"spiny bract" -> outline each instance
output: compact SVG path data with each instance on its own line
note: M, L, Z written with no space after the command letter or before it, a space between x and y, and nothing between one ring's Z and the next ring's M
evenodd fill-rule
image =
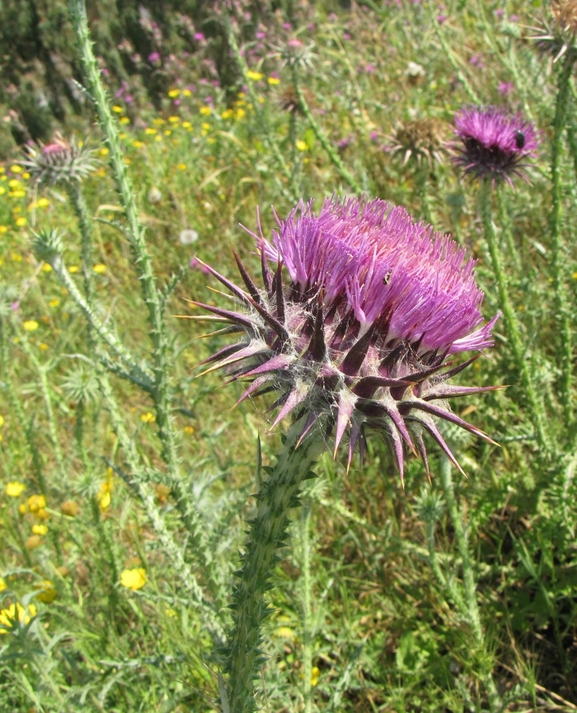
M446 360L450 355L471 350L479 351L492 345L491 331L499 315L484 325L480 309L483 297L473 274L474 263L450 237L433 231L431 226L416 221L401 207L390 207L385 201L360 198L338 199L327 199L316 216L312 204L300 203L272 234L272 242L255 235L262 265L263 286L258 288L235 253L244 289L206 265L207 269L226 286L241 306L238 311L192 302L212 314L202 318L229 324L223 332L240 333L240 340L219 350L204 362L213 364L210 370L227 367L233 380L245 377L253 381L239 400L272 391L278 392L276 424L290 414L305 418L304 435L321 415L327 417L334 429L335 453L348 428L349 432L348 464L358 443L362 452L367 430L377 431L387 438L402 476L405 449L419 450L427 464L423 435L426 431L458 467L438 427L437 418L445 419L486 438L483 433L451 412L446 399L499 387L464 387L447 385L447 381L477 357L455 366Z

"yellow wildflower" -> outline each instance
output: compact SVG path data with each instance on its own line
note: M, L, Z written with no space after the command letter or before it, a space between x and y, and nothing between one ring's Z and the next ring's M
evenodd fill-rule
M60 303L60 299L58 298L53 298L55 299L51 299L48 303L49 306L53 308L58 306Z
M168 96L171 98L176 98L179 96L180 92L180 90L178 89L172 89L168 92Z
M11 169L12 173L21 173L23 170L21 166L16 164L15 164L11 166L10 167L10 171Z
M282 626L275 629L275 634L280 638L285 638L291 640L295 638L296 632L291 628L287 626Z
M235 112L235 119L238 120L242 119L246 115L246 111L242 108L238 107Z
M210 106L204 106L200 108L199 113L204 116L207 116L211 114L212 112L212 110Z
M252 70L248 70L247 73L247 78L253 81L258 81L262 79L263 78L263 74L259 72L256 72Z
M169 122L173 124L179 123L180 121L180 117L176 116L170 116L168 119Z
M234 114L233 110L231 109L225 109L221 114L221 118L227 120L232 118Z
M320 676L320 670L318 667L314 666L311 671L311 686L315 688L318 684Z
M99 154L102 156L107 156L109 153L109 149L108 147L104 147L100 149Z
M276 85L280 84L280 79L276 77L270 76L267 79L268 84L273 86Z
M306 142L302 140L298 140L295 144L296 148L300 151L303 152L308 150L308 146Z
M155 421L155 415L151 412L147 412L141 415L141 421L145 423L151 423Z
M12 603L9 607L0 611L0 634L5 634L10 629L14 628L16 623L27 625L37 613L37 609L34 604L30 604L24 607L19 603Z
M164 135L169 136L172 134L172 131L168 129L164 131Z
M145 144L142 141L136 140L134 141L133 142L133 146L136 148L143 148Z
M144 587L147 581L146 569L142 568L135 568L133 569L126 569L121 573L120 580L121 585L134 591L136 591Z
M36 524L31 527L33 534L42 536L47 534L48 532L48 527L45 525L40 524Z
M44 263L42 267L42 271L48 273L52 271L52 266L48 263Z
M123 109L121 106L115 105L113 106L112 107L112 111L116 113L123 113Z
M1 186L0 187L0 195L2 195L6 193L6 191L5 187Z
M105 264L99 263L98 263L93 266L93 271L98 274L102 274L106 272L107 268Z
M70 265L72 266L69 266L68 270L70 274L75 274L79 272L80 270L79 266L75 265Z
M190 426L185 426L183 429L184 433L188 435L193 435L195 431L194 427Z
M34 513L34 517L40 520L46 520L50 519L50 513L44 508L40 509Z
M22 216L20 217L18 217L15 222L16 226L21 227L25 226L27 223L27 218L26 218Z
M26 485L20 482L16 481L12 481L8 483L7 482L5 490L7 496L16 498L20 496L24 491L26 489Z
M2 592L6 590L8 586L4 578L0 577L0 592Z
M192 129L192 125L191 122L187 121L185 121L182 123L182 127L186 129Z
M46 507L46 499L44 495L40 494L33 494L28 498L27 503L28 510L33 513L36 513Z
M153 135L157 134L158 130L152 127L147 127L145 130L145 134L152 135Z
M5 424L5 420L3 416L1 414L0 416L0 429Z
M187 169L187 164L183 163L180 163L176 165L176 168L183 171Z

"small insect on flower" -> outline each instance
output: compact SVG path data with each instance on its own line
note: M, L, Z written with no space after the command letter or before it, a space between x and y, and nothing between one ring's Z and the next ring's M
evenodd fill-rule
M455 139L450 145L454 152L454 162L463 169L465 174L470 174L478 178L489 178L494 182L505 180L512 186L512 178L516 175L526 180L525 169L531 159L535 157L538 148L537 133L532 123L518 114L510 114L506 110L495 107L480 108L475 106L460 110L455 116Z
M300 203L285 220L279 220L270 242L261 235L254 235L261 258L262 286L258 288L235 253L244 289L206 265L207 270L231 291L240 309L226 309L192 301L211 315L194 317L224 324L224 333L240 334L238 341L219 350L205 361L212 369L228 368L231 380L246 378L252 382L239 400L273 391L278 397L272 408L279 408L273 426L286 417L304 418L303 437L321 417L333 427L335 456L347 430L349 434L348 465L357 445L363 452L367 431L377 432L388 441L402 476L405 451L419 452L427 464L423 435L427 433L458 466L438 427L438 419L444 419L489 440L481 431L454 414L448 406L447 399L500 387L455 387L445 383L477 358L456 364L447 358L464 351L480 351L492 345L491 331L498 316L485 324L480 310L483 294L475 283L473 260L447 236L434 232L431 226L415 221L403 208L393 207L381 200L327 198L318 214L313 213L313 204Z

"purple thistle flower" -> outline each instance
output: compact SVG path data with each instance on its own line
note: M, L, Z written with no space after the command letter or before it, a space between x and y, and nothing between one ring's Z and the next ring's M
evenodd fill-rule
M458 139L451 144L456 153L454 162L463 168L465 172L480 178L491 178L493 182L505 180L512 185L512 176L515 174L526 180L524 172L528 159L534 158L538 146L536 129L530 121L524 119L519 113L511 114L503 109L495 107L480 108L475 107L461 109L455 116L455 133Z
M431 226L414 220L402 207L393 207L379 199L370 201L365 198L326 199L317 216L311 204L300 203L272 234L272 242L254 234L261 259L263 288L258 288L235 253L236 261L245 287L241 288L209 266L205 266L232 293L241 307L238 311L192 302L212 315L198 318L229 324L224 330L242 335L236 343L223 347L203 363L212 365L209 370L227 367L232 380L246 378L252 381L239 400L273 391L279 395L273 407L280 408L272 426L290 414L297 417L306 416L303 437L321 415L327 417L334 430L335 452L349 429L348 464L358 443L362 454L367 430L378 431L387 438L402 477L405 451L420 452L427 465L423 434L428 433L459 468L436 423L439 417L490 440L478 429L452 413L446 399L498 388L449 386L446 382L478 357L456 365L446 357L469 350L480 351L492 345L491 331L499 315L485 324L480 309L483 297L473 274L474 262L450 237L433 231Z

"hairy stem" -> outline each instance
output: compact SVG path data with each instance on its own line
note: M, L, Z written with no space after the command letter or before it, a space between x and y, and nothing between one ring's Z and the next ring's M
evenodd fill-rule
M315 135L327 153L327 154L343 180L352 188L354 192L360 195L363 193L363 188L355 178L348 170L339 156L337 151L320 125L316 120L312 113L301 88L296 63L293 63L292 68L293 81L299 105L304 115L308 121Z
M570 310L566 280L567 253L562 234L562 197L563 191L561 169L561 160L563 145L563 137L567 124L570 95L570 79L577 55L570 49L566 54L564 64L559 76L557 99L553 128L554 132L552 144L551 169L552 195L552 205L550 217L550 227L553 245L552 265L556 315L559 325L561 344L561 366L560 399L567 424L571 424L573 420L573 408L571 391L572 381L572 315Z
M303 424L299 422L291 427L275 466L257 496L257 510L255 516L249 521L250 527L240 570L234 588L232 605L234 621L225 662L225 672L229 674L226 690L226 700L222 704L232 713L248 713L256 709L253 688L258 669L263 660L260 648L263 624L269 612L264 594L273 586L270 581L278 556L278 551L285 542L289 520L289 510L299 504L299 493L303 481L312 476L310 469L323 449L323 443L314 429L297 448Z
M491 204L491 180L485 179L482 183L480 197L480 208L484 231L489 250L493 272L497 283L500 306L503 313L516 367L521 377L521 381L530 410L531 417L539 445L545 452L549 451L549 442L545 427L545 421L542 404L537 396L530 368L530 359L526 352L521 339L519 324L510 299L506 275L492 217Z
M451 474L451 464L447 456L441 456L440 478L450 517L452 522L462 567L463 579L465 612L470 624L476 645L483 654L487 655L485 640L476 593L477 588L462 517L456 499L454 485ZM503 704L498 692L489 666L484 662L482 674L487 692L490 708L493 713L502 710Z

